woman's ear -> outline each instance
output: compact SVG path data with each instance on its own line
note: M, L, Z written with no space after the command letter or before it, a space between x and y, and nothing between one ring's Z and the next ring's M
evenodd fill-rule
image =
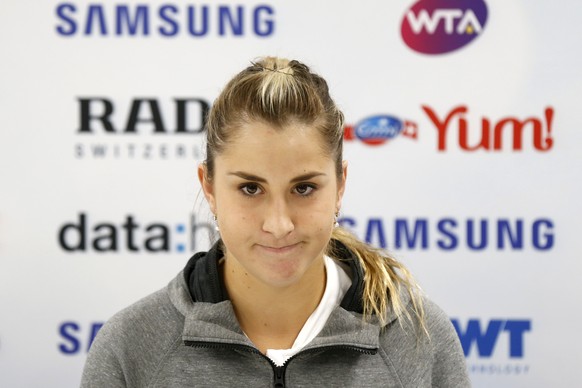
M344 160L342 163L342 172L341 181L338 182L338 193L337 198L336 209L338 212L341 207L341 204L343 196L345 191L347 175L347 171L348 165L347 161Z
M212 184L208 178L207 166L205 162L198 165L198 177L205 197L209 205L210 209L213 214L216 214L216 203L214 193L214 188Z

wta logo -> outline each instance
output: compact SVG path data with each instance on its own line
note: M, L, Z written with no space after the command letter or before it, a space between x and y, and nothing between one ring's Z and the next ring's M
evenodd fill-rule
M444 54L458 49L467 45L479 36L483 31L488 15L486 4L483 0L419 0L405 13L401 27L401 33L404 41L412 50L425 54Z

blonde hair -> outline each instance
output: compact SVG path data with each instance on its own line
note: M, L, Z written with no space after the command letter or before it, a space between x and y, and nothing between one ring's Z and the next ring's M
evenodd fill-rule
M252 62L250 66L239 73L227 84L210 109L206 124L207 141L206 150L207 154L206 169L207 178L211 180L214 174L214 158L221 153L240 125L254 121L262 121L281 128L291 123L299 123L315 128L323 139L322 143L328 153L334 160L338 179L342 179L343 135L344 116L331 97L326 81L299 61L272 57L265 57ZM386 325L390 309L397 317L406 316L412 323L414 315L426 333L423 308L419 288L409 272L403 265L384 251L371 247L340 227L333 229L332 238L342 243L358 258L364 273L363 308L363 318L368 320L375 315L382 325ZM411 300L412 316L404 304L402 291L408 292ZM328 250L333 258L331 241Z

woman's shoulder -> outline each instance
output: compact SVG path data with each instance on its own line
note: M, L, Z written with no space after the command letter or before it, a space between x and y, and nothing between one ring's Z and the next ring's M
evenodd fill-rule
M164 327L163 332L172 332L183 327L184 316L176 306L172 293L176 283L180 276L179 274L177 278L172 280L169 285L144 297L118 312L113 315L105 324L102 328L99 333L105 335L113 337L117 340L129 340L136 335L150 335L155 333L160 334L157 328Z
M464 354L458 337L449 317L440 306L424 295L419 298L422 305L423 317L418 317L413 314L412 300L408 300L408 311L411 317L402 316L395 320L385 327L381 336L381 351L399 371L415 371L402 378L417 378L421 375L424 382L430 381L434 385L445 386L466 387L470 386Z
M424 313L425 325L430 337L457 339L456 333L449 317L441 307L431 299L423 295L421 299Z
M171 348L178 346L181 342L184 320L184 316L175 305L172 300L172 287L178 277L171 282L168 286L145 297L113 315L103 326L99 331L90 349L84 369L82 386L114 386L127 383L128 378L139 386L144 384L155 373L156 367ZM103 370L107 370L109 374L102 374Z
M426 338L428 343L445 339L458 340L452 324L449 318L442 308L424 294L417 294L413 299L407 291L401 291L401 299L404 305L405 312L398 316L393 312L389 312L388 324L384 328L383 332L388 333L400 334L407 338L413 336L416 343L418 339ZM398 330L392 331L393 328Z

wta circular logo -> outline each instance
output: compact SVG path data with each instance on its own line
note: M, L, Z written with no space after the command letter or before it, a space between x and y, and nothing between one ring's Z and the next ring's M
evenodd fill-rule
M419 0L407 10L402 20L401 31L402 37L407 46L418 52L431 55L448 53L459 49L469 44L482 34L487 20L488 13L486 3L482 0Z

